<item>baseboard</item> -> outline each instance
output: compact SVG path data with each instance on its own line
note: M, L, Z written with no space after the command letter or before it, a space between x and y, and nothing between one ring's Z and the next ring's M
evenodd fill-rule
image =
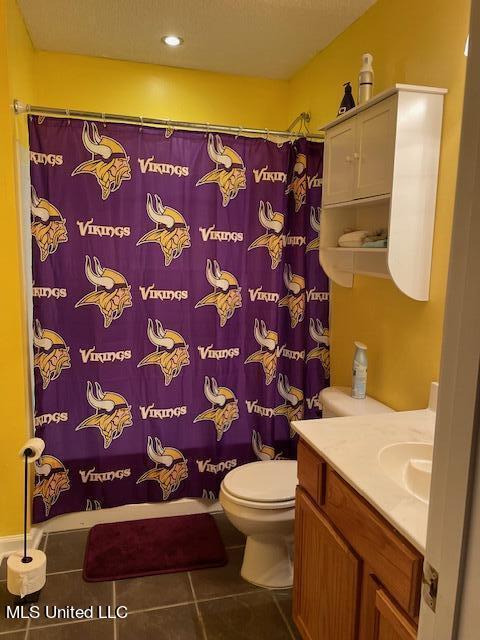
M14 552L23 550L23 534L0 537L0 561ZM42 535L42 528L33 526L27 536L27 548L38 548Z

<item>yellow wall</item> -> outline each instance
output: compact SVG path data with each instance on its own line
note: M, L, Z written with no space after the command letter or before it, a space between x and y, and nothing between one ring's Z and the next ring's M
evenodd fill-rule
M0 535L18 534L21 530L22 480L22 466L17 454L25 439L30 419L25 310L22 279L21 240L16 183L16 138L25 139L23 126L16 135L17 123L11 109L12 98L18 90L29 100L32 96L32 66L33 50L14 1L0 2L0 131L2 152L0 156L0 187L3 197L2 212L2 225L5 241L0 252L0 267L2 275L2 309L0 315L0 338L2 345L2 355L0 361L0 384L2 399L0 406L0 437L2 457L0 503Z
M288 82L284 81L236 76L153 65L49 52L37 52L35 56L35 73L37 80L37 102L43 106L51 106L191 121L202 121L260 128L281 129L285 127Z
M379 0L375 5L292 78L290 85L290 117L302 110L312 111L311 131L334 119L343 93L342 84L349 79L356 88L361 54L367 51L372 53L374 58L375 83L374 92L379 92L396 83L422 84L449 88L445 105L437 205L430 301L425 303L415 302L399 292L391 281L357 276L352 290L333 285L332 306L332 380L334 384L350 385L354 339L364 341L369 347L369 370L368 393L397 409L412 409L426 406L430 381L438 379L443 313L463 97L465 65L464 47L468 30L469 0L432 0Z

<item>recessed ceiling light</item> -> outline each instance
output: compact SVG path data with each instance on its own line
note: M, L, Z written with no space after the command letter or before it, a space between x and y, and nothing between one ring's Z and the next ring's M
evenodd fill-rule
M169 46L174 47L181 45L183 43L183 39L180 37L173 35L163 36L162 39L163 43Z

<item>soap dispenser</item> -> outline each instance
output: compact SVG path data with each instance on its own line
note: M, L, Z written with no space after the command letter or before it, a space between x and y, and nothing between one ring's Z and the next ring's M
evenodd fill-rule
M352 88L350 82L346 82L343 86L344 86L344 95L342 101L340 105L337 113L337 117L343 114L347 111L355 107L355 102L352 93Z

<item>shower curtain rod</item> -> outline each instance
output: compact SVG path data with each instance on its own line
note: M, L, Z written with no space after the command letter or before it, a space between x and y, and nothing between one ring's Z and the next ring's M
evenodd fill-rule
M163 119L156 119L147 117L105 113L46 107L27 104L15 98L13 105L14 111L18 115L23 114L38 115L97 120L107 122L118 122L157 127L201 131L208 132L233 133L237 135L244 134L251 134L265 137L274 136L292 139L303 137L314 140L323 140L324 136L320 134L314 134L264 129L258 129L239 126L235 127L227 125L207 123L201 123ZM308 122L310 118L309 114L302 112L290 126L291 127L299 121Z

